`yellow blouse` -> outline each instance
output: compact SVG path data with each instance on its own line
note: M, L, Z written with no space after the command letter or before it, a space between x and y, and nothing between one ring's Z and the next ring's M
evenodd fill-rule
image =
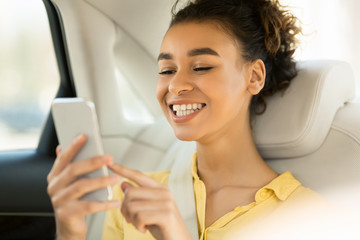
M197 213L200 240L237 239L248 237L248 239L259 239L255 236L261 237L264 236L268 237L272 234L279 237L279 232L285 232L282 230L293 228L308 221L310 213L317 208L317 203L321 203L325 201L318 195L309 189L302 186L300 182L295 179L290 172L286 172L280 175L265 186L257 191L255 197L255 201L245 206L238 206L233 211L229 212L217 220L210 226L205 229L205 215L206 193L205 185L199 177L197 173L196 154L194 154L192 168L193 182ZM142 233L138 231L130 224L125 221L118 208L107 212L104 225L102 240L108 240L117 239L132 240L136 239L147 240L154 240L150 232ZM163 184L167 184L170 171L154 173L147 174ZM119 186L114 187L114 197L117 199L123 199L123 194Z

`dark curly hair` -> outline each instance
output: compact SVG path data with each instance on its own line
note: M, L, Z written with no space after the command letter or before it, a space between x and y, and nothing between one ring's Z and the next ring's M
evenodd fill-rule
M296 63L293 58L297 43L296 35L301 32L297 18L288 11L284 10L278 0L200 0L188 1L185 7L178 11L176 10L181 1L177 0L172 9L172 19L170 26L185 22L194 22L213 21L234 37L240 42L242 47L241 51L244 58L249 61L260 59L264 62L266 70L266 77L264 87L259 94L253 96L250 106L251 113L260 114L264 113L266 109L266 97L274 95L277 91L283 91L289 86L290 82L297 74Z

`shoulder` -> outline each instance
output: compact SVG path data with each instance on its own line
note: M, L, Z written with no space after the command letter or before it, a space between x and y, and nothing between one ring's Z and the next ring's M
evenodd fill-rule
M326 199L316 192L303 186L291 173L287 172L282 174L276 179L265 187L274 191L276 197L263 202L263 203L254 216L248 223L247 227L241 231L241 236L247 239L260 239L265 237L272 239L307 239L314 232L318 232L320 237L328 232L327 226L331 225L329 221L329 213L333 212L333 205ZM240 234L240 232L235 232L235 234Z
M295 239L305 239L315 231L317 231L320 235L318 236L326 236L329 228L326 228L334 223L328 220L331 219L330 213L334 211L334 206L331 202L315 191L302 185L299 180L299 184L285 200L280 203L277 209L270 218L273 224L268 225L273 232L276 229L277 234L284 237L294 234L293 237L294 237L301 232L300 237Z
M287 200L288 203L295 204L303 204L305 203L311 206L326 206L330 207L331 203L325 198L318 193L309 188L305 187L301 184L300 186L296 188L294 192L291 194Z
M315 191L309 188L302 185L300 181L299 181L293 177L291 177L300 183L296 186L296 187L291 193L286 200L287 201L283 201L283 208L290 207L294 209L299 209L300 205L301 207L301 211L303 214L303 210L308 209L311 213L315 213L326 212L330 209L332 208L332 203L321 195Z
M279 207L285 209L285 212L288 212L288 210L293 209L289 212L295 213L298 208L302 210L298 212L302 214L304 209L312 209L311 213L325 211L331 208L331 203L321 195L311 189L306 187L302 185L300 181L295 178L290 172L285 172L276 179L271 182L267 187L273 190L281 203Z
M311 221L309 220L314 220L318 217L325 216L327 212L333 208L331 203L329 201L313 190L302 185L300 181L295 178L290 172L285 172L279 176L266 186L267 189L271 189L275 194L276 198L276 207L269 211L273 212L270 217L273 221L277 220L280 222L287 223L292 222L292 225L299 225L295 223L303 223Z
M270 217L272 223L266 227L269 232L276 232L276 236L280 239L342 239L333 236L342 236L341 232L345 229L352 230L346 223L348 222L342 213L336 211L340 211L340 209L330 201L318 193L309 188L305 187L301 185L292 193L286 201L283 201L274 215Z
M308 188L303 186L300 181L295 178L290 172L284 172L277 177L264 187L266 189L270 189L274 192L276 196L282 203L287 204L293 204L298 203L300 204L305 201L309 201L313 203L312 205L319 203L323 204L328 201L319 194L312 190Z

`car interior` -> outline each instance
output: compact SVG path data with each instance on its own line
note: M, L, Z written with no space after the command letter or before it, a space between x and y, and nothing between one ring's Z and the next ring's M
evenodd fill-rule
M168 27L173 1L153 0L145 8L141 0L43 0L48 15L61 81L56 97L80 97L94 102L97 111L104 150L113 156L116 162L131 168L149 172L183 168L195 150L195 144L191 142L182 142L176 139L157 102L155 95L157 76L157 57L162 38ZM360 213L357 201L360 197L360 101L356 93L356 80L349 64L339 60L309 60L298 62L299 74L284 93L279 93L269 98L266 113L252 118L253 133L258 149L269 165L279 173L289 171L306 186L317 192L337 205L354 209L354 219L360 219ZM55 225L52 207L46 191L46 178L55 159L55 149L58 143L52 117L50 111L37 148L38 149L5 151L0 151L0 239L55 239ZM193 214L192 209L188 209L180 203L192 197L190 176L175 176L168 181L171 189L183 188L181 194L174 194L185 219ZM88 230L87 239L101 239L105 212L87 216Z

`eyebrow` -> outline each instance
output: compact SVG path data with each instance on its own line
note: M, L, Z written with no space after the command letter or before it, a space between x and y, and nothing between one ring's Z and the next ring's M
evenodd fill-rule
M220 56L217 52L210 48L196 48L198 49L193 49L189 51L187 55L190 57L202 55L207 55ZM168 53L160 53L158 57L157 61L164 60L171 60L174 58L172 54Z
M173 59L173 55L168 53L160 53L158 57L157 61L164 60L169 60Z
M197 49L193 49L188 52L188 56L189 56L193 57L191 56L206 55L210 55L219 56L219 54L217 52L210 48L199 48Z

